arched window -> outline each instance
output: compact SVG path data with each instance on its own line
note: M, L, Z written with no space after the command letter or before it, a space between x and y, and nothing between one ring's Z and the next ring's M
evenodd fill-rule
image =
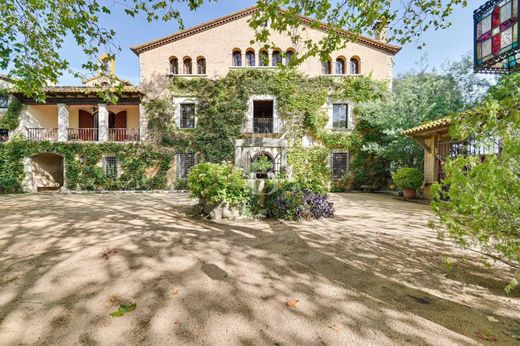
M282 64L282 59L281 52L278 50L274 50L272 54L272 66L278 66Z
M360 71L359 60L356 58L354 57L350 59L350 74L356 75L360 73Z
M331 61L330 59L322 63L322 65L321 72L323 74L331 74Z
M197 60L197 73L202 75L206 74L206 62L205 58L201 57L200 56Z
M183 73L189 75L193 74L192 73L192 59L188 57L185 57L183 61Z
M345 74L345 61L344 59L340 57L341 58L337 58L336 63L336 69L335 73L338 74Z
M286 51L285 58L285 65L288 66L294 57L294 53L295 54L293 49L290 49Z
M237 49L233 51L232 56L232 66L242 66L242 55L240 50Z
M268 66L269 64L269 58L267 50L263 49L259 51L259 66Z
M178 59L174 57L173 57L171 58L170 59L170 73L174 75L175 75L179 74L179 70Z
M256 65L255 56L255 51L252 49L248 49L246 52L246 62L247 66L254 66Z

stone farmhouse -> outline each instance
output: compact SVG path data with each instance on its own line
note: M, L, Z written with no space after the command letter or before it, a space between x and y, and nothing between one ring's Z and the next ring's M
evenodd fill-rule
M191 94L170 94L169 85L174 80L218 80L238 71L263 71L275 73L303 48L295 44L285 35L273 31L271 38L275 45L269 47L251 43L255 33L247 23L258 8L252 7L131 48L139 58L140 84L136 86L121 79L122 91L117 104L106 104L99 95L106 82L102 77L84 81L82 86L55 86L45 88L46 100L44 104L38 103L15 91L9 96L0 97L0 116L7 111L9 100L17 99L21 104L18 127L11 129L0 129L2 142L21 140L33 143L37 149L21 159L23 167L22 188L27 191L96 188L95 184L89 187L79 186L67 177L74 173L75 181L91 174L97 179L98 172L114 178L124 176L126 169L117 145L122 147L147 145L151 140L146 101L160 97L168 99L174 109L168 120L178 131L196 129L199 121L198 111L201 100ZM251 94L244 109L240 136L235 137L234 164L247 169L257 157L266 156L274 163L269 176L289 167L287 156L288 141L285 135L286 128L280 112L277 94ZM327 78L339 80L367 77L390 84L392 78L393 58L401 48L388 43L382 31L377 37L362 37L333 53L328 61L322 61L317 57L311 57L295 68L308 78ZM331 132L348 132L354 129L356 120L354 114L355 100L331 97L320 107L328 118L326 129ZM160 170L170 188L176 179L185 178L189 169L197 160L197 153L188 151L168 152L171 161L166 164L153 162L142 172L149 180ZM349 171L349 152L331 149L328 164L332 178L339 178ZM316 28L307 27L302 33L304 39L319 40L325 36L324 26ZM94 162L81 156L86 152L85 145L97 146ZM310 135L302 138L302 147L319 145ZM87 174L86 167L94 163L95 171ZM9 85L9 79L2 78L0 88ZM302 18L303 24L310 24L312 19ZM115 74L115 67L113 63L109 68L111 74Z

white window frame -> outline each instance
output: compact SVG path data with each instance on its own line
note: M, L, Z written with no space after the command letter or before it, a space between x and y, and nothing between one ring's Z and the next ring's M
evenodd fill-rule
M180 127L181 123L181 104L194 104L195 106L195 123L193 128L196 128L198 119L197 115L198 109L198 99L196 98L182 97L177 97L173 99L174 108L175 106L174 118L173 120L177 128L182 129L193 129L191 128L182 128Z
M344 99L336 100L338 99L329 99L323 107L327 113L328 121L326 127L327 129L335 131L351 131L355 128L354 113L355 104L352 100ZM333 128L333 112L334 104L347 104L347 128Z

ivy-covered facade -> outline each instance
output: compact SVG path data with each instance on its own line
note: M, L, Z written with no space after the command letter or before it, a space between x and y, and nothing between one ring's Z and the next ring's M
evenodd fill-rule
M84 87L55 87L46 89L46 104L40 104L11 90L8 108L0 118L0 128L6 133L0 146L0 190L6 192L58 189L73 190L141 190L183 188L189 169L199 162L231 162L242 168L246 179L296 178L317 180L324 183L335 181L336 186L348 187L355 183L355 174L367 160L359 155L363 140L369 134L357 112L356 104L383 97L390 84L392 57L400 49L383 41L362 37L323 62L313 57L294 67L291 60L300 54L283 35L276 36L280 48L262 47L236 48L250 45L253 34L247 25L247 20L255 9L248 9L149 43L131 48L140 58L140 88L122 80L110 91L119 97L115 104L103 100L106 93L105 78L87 80ZM312 35L321 35L318 29L311 29ZM211 37L225 37L221 43Z

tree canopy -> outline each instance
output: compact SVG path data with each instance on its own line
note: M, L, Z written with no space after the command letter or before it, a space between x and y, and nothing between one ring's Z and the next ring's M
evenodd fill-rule
M392 169L403 167L416 167L422 169L423 155L423 149L413 140L400 134L403 131L428 121L451 115L471 107L483 97L493 82L492 78L487 78L473 74L471 57L468 53L459 60L447 64L442 72L430 71L425 67L398 76L394 81L393 90L385 98L359 105L359 113L361 120L378 133L365 142L363 148L365 152L371 153L390 163Z
M481 105L453 116L450 134L454 140L463 141L467 150L478 148L482 155L462 155L447 161L444 169L446 177L443 182L434 186L437 199L433 205L442 222L447 228L448 234L463 246L478 246L489 253L500 255L513 266L520 268L520 135L520 74L515 74L503 78L496 86L491 89ZM520 277L520 270L507 288L510 289L518 284Z
M2 0L0 7L0 70L9 70L9 75L15 78L16 87L28 96L43 99L42 88L48 84L56 84L63 74L69 72L80 78L90 74L103 73L96 59L102 53L106 53L109 60L121 49L117 44L116 32L111 28L102 24L102 17L124 11L129 17L144 16L149 21L174 21L183 29L181 6L186 6L191 11L197 10L205 3L219 0L130 0L122 2L114 2L110 5L100 0L25 0ZM251 27L256 30L256 41L270 44L270 33L274 31L285 32L293 41L300 42L305 49L295 64L311 55L326 57L333 51L362 34L370 35L389 26L389 39L400 44L415 41L428 28L441 29L450 25L449 17L456 5L467 6L467 0L406 0L397 4L389 0L379 1L344 0L340 1L324 0L299 1L293 0L257 0L259 10L250 22ZM316 20L311 26L319 26L321 21L327 25L326 37L318 42L309 41L301 37L302 15ZM60 54L67 39L71 39L86 57L82 64L83 72L72 72L70 62ZM352 35L343 35L341 30L348 30ZM267 20L269 27L263 26Z

